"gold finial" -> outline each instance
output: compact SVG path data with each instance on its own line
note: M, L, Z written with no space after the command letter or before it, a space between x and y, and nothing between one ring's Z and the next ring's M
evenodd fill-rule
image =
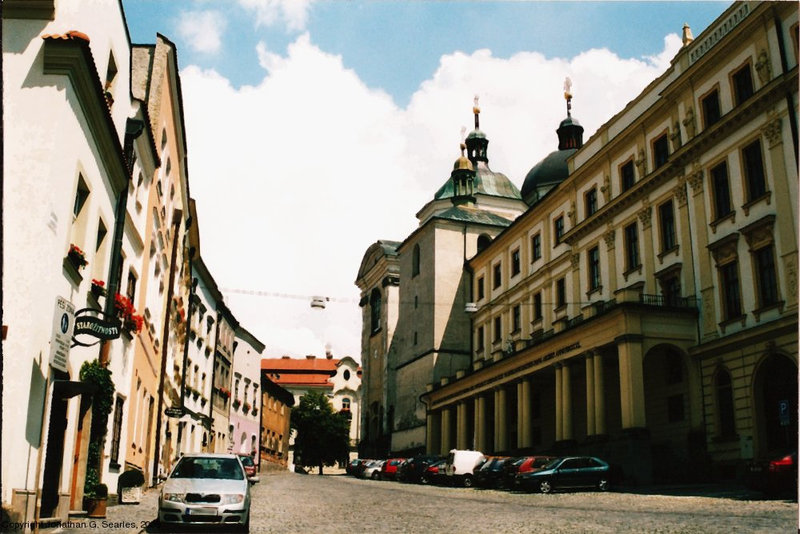
M571 116L571 101L573 96L571 92L572 82L570 78L566 77L564 84L564 97L566 101L567 105L567 112L568 116Z

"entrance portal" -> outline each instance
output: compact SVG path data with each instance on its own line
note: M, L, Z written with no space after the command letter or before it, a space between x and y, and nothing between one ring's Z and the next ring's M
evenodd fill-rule
M772 354L758 368L754 382L754 394L756 411L758 454L764 456L796 450L798 435L798 369L796 364L785 355Z

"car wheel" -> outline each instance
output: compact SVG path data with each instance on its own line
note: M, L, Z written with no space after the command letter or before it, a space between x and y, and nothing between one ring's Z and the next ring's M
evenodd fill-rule
M472 476L470 475L465 475L462 481L463 487L467 488L471 488L474 485Z
M600 491L608 491L609 487L609 484L607 479L603 478L601 479L600 479L598 483L598 487Z
M426 485L430 482L427 476L423 475L420 478L420 483L424 485Z
M380 480L380 474L378 472L374 472L371 477L374 480Z
M550 481L545 479L545 480L540 481L539 486L540 493L547 494L552 492L552 486Z

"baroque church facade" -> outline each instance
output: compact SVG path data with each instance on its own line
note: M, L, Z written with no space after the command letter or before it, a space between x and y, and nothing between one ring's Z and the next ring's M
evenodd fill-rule
M558 129L558 149L532 167L519 191L507 177L488 168L487 137L479 130L479 108L475 107L475 130L466 138L467 155L457 160L450 178L417 215L421 225L403 241L378 241L366 250L356 281L361 290L363 390L362 453L370 455L428 453L445 454L453 448L480 450L487 454L595 454L620 467L627 482L642 483L735 475L749 460L797 446L798 351L797 222L798 177L797 88L798 12L793 6L780 3L736 2L694 40L685 26L684 45L666 71L584 143L583 130L569 110Z

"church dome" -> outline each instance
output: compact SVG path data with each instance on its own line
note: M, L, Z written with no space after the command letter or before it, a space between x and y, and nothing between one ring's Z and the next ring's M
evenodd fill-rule
M569 174L567 159L578 150L574 149L558 150L552 152L533 167L526 175L521 191L522 197L528 205L532 205L536 201L548 190L565 180Z

